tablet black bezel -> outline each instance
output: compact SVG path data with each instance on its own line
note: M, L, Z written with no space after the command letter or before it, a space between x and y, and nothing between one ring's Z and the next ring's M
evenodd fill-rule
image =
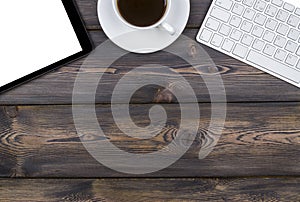
M0 93L2 93L32 80L60 67L84 56L91 52L93 50L93 46L90 39L83 22L81 19L77 6L74 1L75 0L61 0L63 4L68 15L75 32L80 43L82 48L82 51L72 55L64 59L43 68L30 74L16 80L10 83L0 87Z

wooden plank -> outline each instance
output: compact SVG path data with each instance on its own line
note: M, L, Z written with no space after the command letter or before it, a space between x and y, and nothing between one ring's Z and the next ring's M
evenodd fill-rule
M99 1L83 0L76 0L77 3L81 14L85 22L88 29L99 29L101 28L98 20L97 11L97 2ZM196 0L191 0L191 8L190 17L188 22L187 27L192 28L199 28L201 23L202 22L211 3L211 0L200 0L202 1Z
M300 101L300 93L299 89L278 79L213 50L209 48L204 47L214 61L218 68L213 71L211 67L202 65L197 67L201 73L210 74L217 72L221 73L224 83L228 102L253 102L286 101ZM46 75L1 95L0 98L0 104L5 105L12 105L53 104L71 104L72 100L73 85L81 64L81 60ZM199 75L182 60L164 52L146 55L130 54L114 63L105 74L102 81L102 85L99 85L96 97L96 103L110 103L110 99L115 85L127 72L138 66L154 63L169 66L174 72L181 73L190 83L194 90L199 102L210 102L210 98L205 84ZM136 93L132 100L133 103L148 103L157 100L162 102L167 100L157 99L158 92L163 92L159 86L146 86ZM99 72L104 72L106 67L100 67L99 62L95 62L95 68L82 68L81 73L87 74L92 76ZM102 32L98 31L89 32L97 46L107 39ZM194 57L195 49L187 43L185 48L183 46L181 51L186 51L189 57ZM176 83L176 76L170 74L163 77L173 79L173 82L164 88L168 88L174 84L178 86L181 84ZM195 37L197 30L188 30L184 33L193 39ZM156 74L156 71L148 71L148 76ZM131 79L136 82L136 75ZM167 102L174 102L174 98Z
M22 179L8 180L4 179L0 180L0 201L9 201L13 199L15 201L93 201L116 201L120 202L125 201L229 201L236 202L245 201L249 202L264 201L286 201L288 202L300 200L300 178L249 178L225 179L219 178L209 179L198 178L182 179L178 179Z
M209 138L210 132L207 127L210 120L210 104L199 104L201 112L200 128L199 133L194 143L183 157L170 167L158 172L144 176L159 177L196 177L243 176L300 175L300 112L299 103L257 103L255 104L229 104L227 118L222 136L214 149L205 159L199 160L198 155L201 146L213 143L213 139ZM129 176L111 170L103 166L90 156L81 143L74 127L71 106L35 106L1 107L0 118L0 177L112 177ZM110 105L97 105L96 109L98 117L104 132L111 141L120 148L128 152L148 153L159 150L172 141L180 122L180 111L177 104L162 105L168 114L168 119L165 129L153 139L139 141L123 134L117 127L111 115ZM139 127L149 125L148 110L152 105L141 104L143 105L131 105L131 117ZM86 138L90 141L95 139L99 140L98 133L91 129ZM82 119L89 121L83 113ZM186 130L187 140L191 138ZM104 152L111 155L110 150ZM113 160L114 156L109 156ZM136 166L132 165L132 170Z

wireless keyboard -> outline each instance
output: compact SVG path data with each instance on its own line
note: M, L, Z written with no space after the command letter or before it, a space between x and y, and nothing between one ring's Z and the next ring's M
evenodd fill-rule
M300 0L288 0L284 1L280 0L213 0L212 4L197 36L197 41L221 52L232 57L255 67L294 85L300 88Z

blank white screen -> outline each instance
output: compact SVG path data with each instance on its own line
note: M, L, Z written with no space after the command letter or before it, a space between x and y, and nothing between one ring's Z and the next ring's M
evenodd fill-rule
M83 51L61 0L0 0L0 23L1 27L0 32L0 56L1 60L0 79L0 87L47 66L52 64L78 52Z

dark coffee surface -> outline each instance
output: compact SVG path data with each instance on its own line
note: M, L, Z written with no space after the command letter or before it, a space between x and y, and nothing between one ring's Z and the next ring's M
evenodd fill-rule
M150 26L154 24L160 20L163 16L166 10L167 5L167 1L165 0L117 0L118 6L119 11L122 17L128 22L133 25L141 27L145 27Z

